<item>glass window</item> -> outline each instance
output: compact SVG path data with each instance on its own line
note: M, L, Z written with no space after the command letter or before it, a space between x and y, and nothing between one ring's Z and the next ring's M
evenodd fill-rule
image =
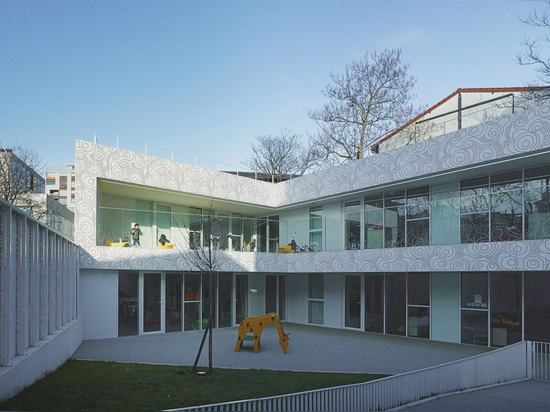
M216 298L217 300L216 291L216 276L214 273L212 274L214 287L211 294L210 281L210 277L209 273L203 273L202 280L202 324L203 328L205 328L210 317L210 299L213 299L214 303L214 310L212 322L214 328L216 324Z
M491 273L490 279L491 291L491 346L505 346L522 340L522 327L521 323L522 315L522 286L521 273L513 273L505 272L503 273Z
M406 278L405 273L388 273L385 277L385 291L386 321L386 333L405 336L406 332L405 326L406 322Z
M430 307L409 306L408 311L408 336L412 337L416 337L429 339L430 335Z
M323 274L309 274L308 277L308 322L314 324L324 324L324 279Z
M345 228L345 249L350 250L359 249L361 242L361 204L359 200L354 202L346 203L344 206Z
M243 228L243 222L242 215L233 213L231 217L231 249L234 251L241 251L243 246L242 242Z
M310 214L309 225L310 229L309 236L309 246L315 251L322 251L323 234L322 219L322 207L316 207L310 208Z
M470 273L462 273L461 278L461 304L462 308L467 308L488 309L488 274L484 272L479 273L475 272Z
M279 216L269 216L269 252L274 253L278 251L279 241Z
M232 299L233 277L233 273L219 273L219 294L218 317L218 327L228 327L232 326Z
M525 195L524 199L525 221L525 239L538 239L549 238L550 228L550 165L542 168L530 169L525 170Z
M384 219L385 225L384 229L385 235L385 247L389 248L396 247L401 247L405 246L405 233L406 211L406 203L405 192L395 192L386 194L385 202Z
M461 310L461 342L470 344L487 345L488 343L488 318L487 311L471 310Z
M322 208L323 207L319 206L318 207L314 207L310 208L310 230L321 230L322 228Z
M489 207L489 196L488 177L473 179L461 181L461 192L460 196L461 200L461 243L468 243L489 242L489 219L488 215Z
M165 286L165 298L166 302L165 313L165 331L167 332L182 331L182 273L168 273L164 276L166 277Z
M408 303L414 305L419 305L430 306L430 282L429 273L408 273L408 284L409 294Z
M365 330L373 332L383 333L384 329L384 275L365 275Z
M361 328L361 275L345 275L345 326L352 328Z
M199 319L200 315L200 274L186 273L184 277L184 330L200 329Z
M365 198L364 225L365 239L365 243L364 247L368 249L383 248L384 244L384 218L383 201L382 197L373 197L369 198Z
M491 241L510 241L522 239L522 221L523 201L521 175L521 171L507 174L493 176L491 182Z
M528 297L525 301L525 340L550 342L550 328L547 326L550 325L550 299L547 297L550 290L550 272L525 272L524 276L525 292L525 296Z
M118 279L118 336L129 336L138 334L138 272L130 272L120 271Z

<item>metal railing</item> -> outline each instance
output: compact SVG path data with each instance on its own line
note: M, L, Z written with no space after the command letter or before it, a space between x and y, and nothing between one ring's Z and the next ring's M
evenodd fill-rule
M288 411L376 411L385 410L441 394L506 382L528 379L527 355L530 342L520 342L513 345L461 360L368 382L277 396L174 409L168 411L249 411L267 410Z
M40 341L44 340L77 318L78 247L74 243L14 206L0 198L0 366L10 366L13 359L18 356L25 355L29 348L38 346Z
M550 381L550 342L531 342L527 342L528 346L528 360L530 364L531 372L530 378L537 380Z

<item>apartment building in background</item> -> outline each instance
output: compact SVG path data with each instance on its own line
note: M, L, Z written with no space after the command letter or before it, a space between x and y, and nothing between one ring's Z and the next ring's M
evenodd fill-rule
M46 193L57 200L71 211L74 212L75 208L75 169L74 165L67 165L66 169L48 169L46 172Z

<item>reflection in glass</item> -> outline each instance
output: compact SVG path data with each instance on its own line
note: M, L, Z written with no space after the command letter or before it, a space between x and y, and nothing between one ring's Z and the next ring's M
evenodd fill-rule
M385 200L384 221L385 225L384 229L385 235L385 248L401 247L405 247L405 238L406 204L405 193L403 192L395 192L387 195Z
M324 279L323 274L308 274L308 299L309 297L308 306L308 322L315 324L324 324Z
M387 273L385 279L386 323L386 334L405 335L406 331L405 325L406 323L406 277L405 273Z
M539 239L548 238L550 233L550 179L549 166L543 168L531 169L525 171L525 201L524 205L525 213L525 239Z
M461 304L462 308L488 309L488 274L484 272L466 272L461 274Z
M138 272L132 272L120 271L118 279L119 288L118 289L118 336L129 336L138 334Z
M383 301L384 292L383 285L384 275L367 275L365 278L365 330L367 331L383 333L384 315Z
M488 345L488 324L487 311L483 310L463 310L461 312L461 324L462 328L461 337L461 342L471 344L484 345Z
M358 275L345 275L345 327L360 328L361 312L361 277Z
M522 286L521 273L506 273L491 273L490 281L491 289L491 346L505 346L522 340L522 328L521 324L522 312Z
M280 320L285 320L286 318L285 304L286 300L286 277L283 275L279 275L278 278L279 284L279 288L278 292L279 292L278 298L279 302L278 308L278 312Z
M166 301L165 316L165 332L182 331L182 320L181 316L182 312L182 273L168 273L165 275L166 279L166 284L165 297Z
M218 327L228 327L232 326L232 318L231 314L232 298L233 277L232 273L219 273L219 281L218 285L219 289L219 298L218 313L219 317L218 323Z
M521 240L523 231L522 216L523 205L522 192L521 173L519 173L519 180L517 181L496 184L492 183L491 188L491 241L506 241ZM494 180L498 178L497 175Z
M199 316L200 304L199 302L186 302L184 305L185 312L184 325L184 331L193 330L198 330L200 327L200 320Z
M416 337L429 339L430 335L429 324L430 326L430 307L423 307L409 306L408 311L408 336L412 337Z
M547 326L550 325L550 300L548 296L550 289L550 272L524 272L525 291L525 295L530 298L525 300L525 340L550 342L550 328Z
M210 317L210 299L213 299L214 303L214 310L212 322L212 326L215 327L216 325L216 282L216 273L208 274L210 273L203 273L202 280L202 316L203 328L206 328L207 323ZM214 286L211 294L210 282L211 280L210 278L212 275L212 282Z
M265 313L277 312L277 275L266 275L265 280L266 284L265 285L266 290L265 295Z
M248 316L248 275L236 275L236 323L239 324L242 320Z
M360 215L361 213L361 204L358 200L357 202L346 203L344 208L345 218L345 246L346 250L352 250L360 248L361 235L361 219Z
M143 325L143 331L148 332L161 331L161 273L144 273L144 288L143 292L144 296Z
M199 319L200 313L200 275L195 273L185 273L184 280L184 302L185 300L184 308L184 330L200 329Z
M365 248L369 249L380 248L384 247L383 230L384 226L383 218L384 220L383 199L376 197L378 198L365 198L364 227L365 225Z
M411 305L417 305L430 306L430 278L429 273L424 273L420 272L418 273L408 273L408 286L409 292L408 303Z

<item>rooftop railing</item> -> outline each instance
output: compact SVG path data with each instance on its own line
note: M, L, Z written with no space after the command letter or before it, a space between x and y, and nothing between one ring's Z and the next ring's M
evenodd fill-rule
M275 175L251 170L240 165L218 161L187 153L181 152L166 148L108 134L96 132L93 137L94 143L118 148L169 160L210 169L264 181L275 183L296 177L296 175L289 174Z

